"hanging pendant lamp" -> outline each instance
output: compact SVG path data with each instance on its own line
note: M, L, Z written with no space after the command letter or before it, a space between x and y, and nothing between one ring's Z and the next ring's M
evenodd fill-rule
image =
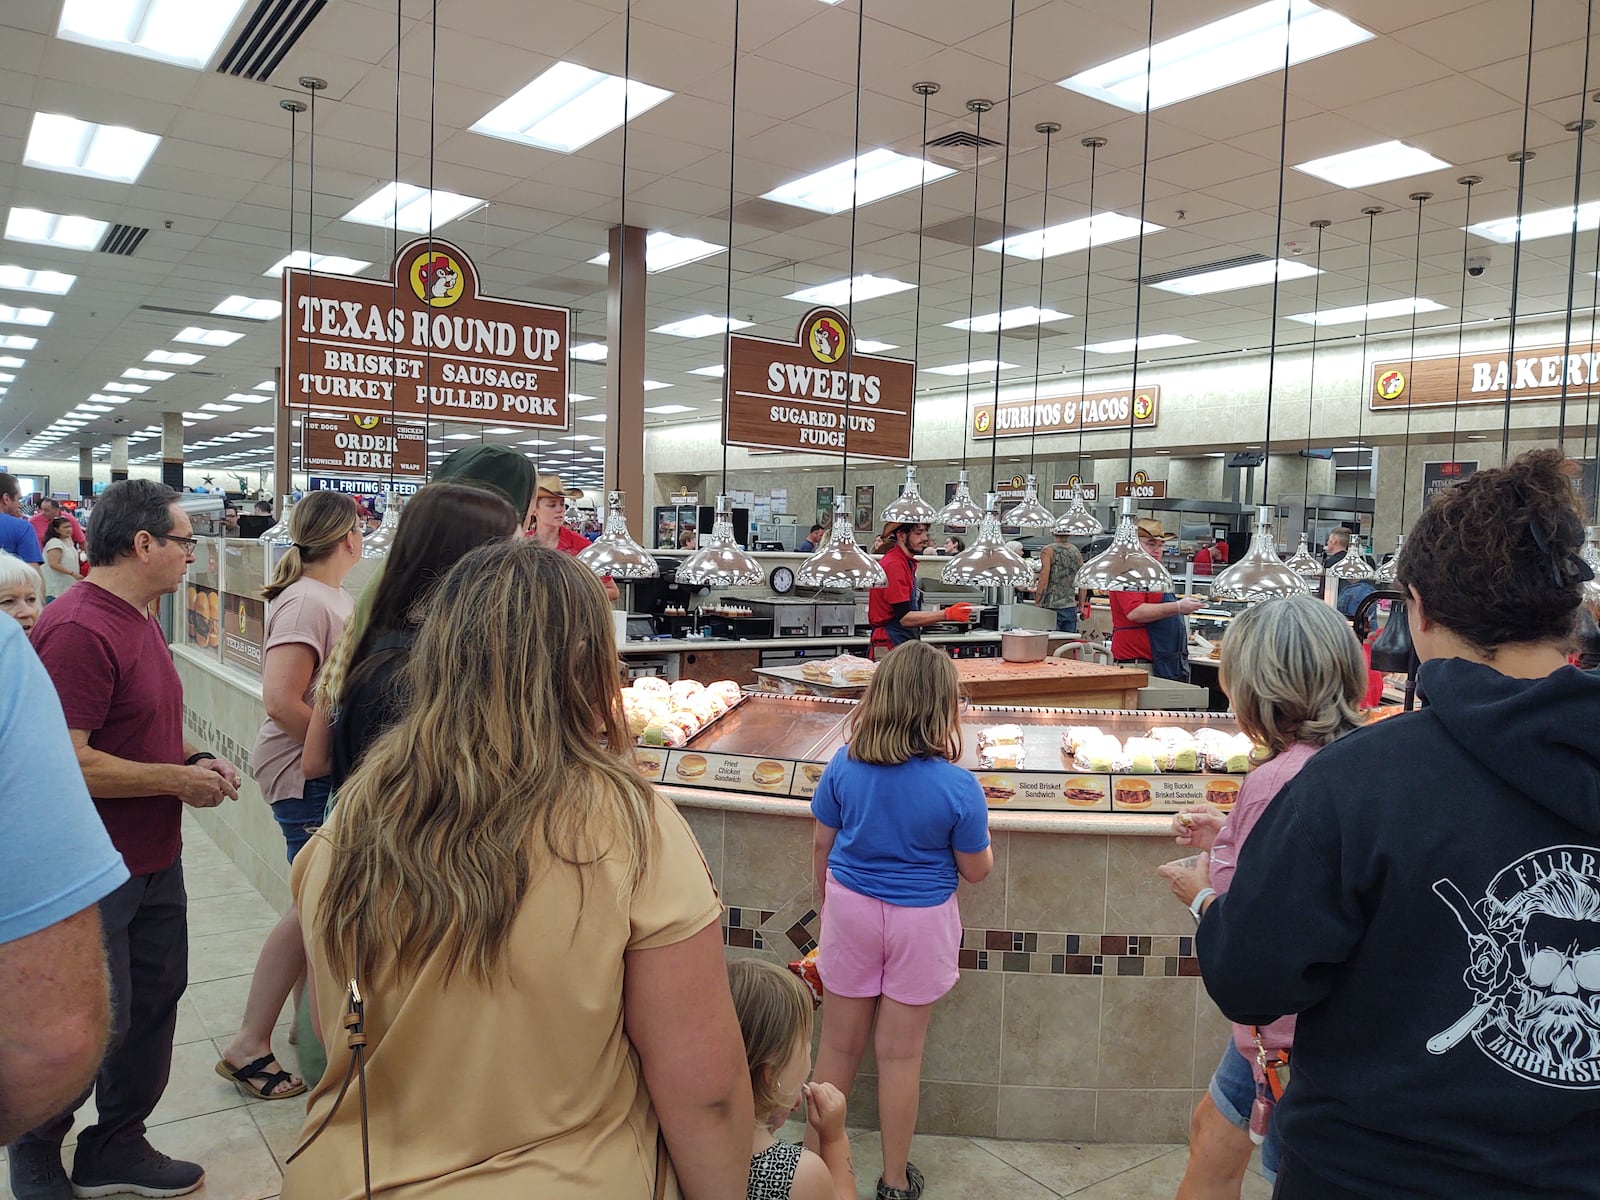
M1034 575L1023 558L1008 547L1002 537L998 494L990 492L987 496L987 509L979 524L973 545L951 558L941 572L941 580L948 584L975 588L1026 585Z
M944 525L946 529L963 530L980 522L984 515L984 510L976 505L971 494L967 469L962 469L959 473L956 490L951 500L936 515L936 521Z
M382 559L387 558L397 534L400 514L400 498L396 492L389 491L385 493L385 507L379 528L363 539L361 553L362 559Z
M1092 270L1095 241L1091 235L1085 248L1085 269L1083 311L1083 344L1080 348L1078 443L1075 476L1082 479L1084 461L1085 415L1082 410L1082 400L1087 390L1087 369L1092 287ZM1096 537L1104 532L1104 526L1085 504L1081 487L1074 483L1071 504L1052 532L1072 536ZM1088 228L1094 228L1098 151L1109 143L1103 136L1089 136L1081 139L1081 145L1090 151L1088 206Z
M1215 576L1208 594L1211 600L1255 603L1287 596L1305 594L1308 590L1307 580L1279 558L1273 533L1273 508L1264 504L1257 508L1256 527L1251 544L1245 555Z
M281 497L278 520L258 537L258 543L265 546L284 547L292 545L293 541L289 531L289 519L294 507L294 495L286 494Z
M1347 582L1373 579L1377 569L1366 553L1363 536L1358 533L1352 535L1345 557L1327 569L1327 574L1333 578Z
M796 582L800 587L863 590L886 586L888 577L881 564L867 555L855 541L847 499L841 496L836 498L834 516L827 541L807 558L796 572Z
M1396 582L1397 568L1404 541L1404 534L1397 535L1395 550L1390 558L1375 568L1372 579L1375 584L1381 587L1394 585Z
M948 530L963 531L983 520L984 512L973 500L968 480L967 449L971 434L972 419L971 404L971 371L969 366L964 383L962 464L955 493L938 513L937 520ZM973 329L975 322L975 294L981 169L976 161L973 168L973 193L971 227L971 257L969 265L969 306L967 323L966 360L970 365L973 355ZM975 98L967 101L965 107L975 115L974 139L981 145L982 115L993 108L993 102L987 99Z
M929 525L937 518L937 512L922 498L916 479L916 466L907 464L904 490L899 496L884 507L880 517L881 523L918 524Z
M608 576L616 579L635 580L658 577L659 569L655 559L630 535L625 514L625 494L620 491L612 491L608 493L607 518L603 532L595 541L577 555L578 561L599 576Z
M675 577L677 582L697 587L726 588L756 585L765 581L766 573L757 561L742 549L735 539L731 511L731 502L727 494L718 494L712 530L702 545L678 566Z
M1166 568L1146 551L1140 542L1134 516L1135 499L1131 496L1122 498L1120 522L1112 542L1108 548L1085 564L1078 574L1075 584L1079 589L1105 591L1149 591L1166 592L1172 589L1172 579Z
M1037 476L1031 473L1026 476L1026 484L1023 499L1003 516L1003 525L1027 530L1037 530L1052 529L1056 523L1057 517L1039 502L1037 494Z
M1068 510L1053 524L1052 532L1057 535L1093 537L1103 533L1104 527L1085 506L1081 487L1074 485L1072 489L1071 500Z
M1307 580L1316 579L1324 573L1324 567L1321 561L1312 553L1309 534L1302 531L1299 546L1294 555L1284 561L1284 565Z

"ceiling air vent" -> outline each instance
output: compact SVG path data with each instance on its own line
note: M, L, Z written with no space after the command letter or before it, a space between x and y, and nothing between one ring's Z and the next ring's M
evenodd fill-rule
M1154 285L1174 280L1257 263L1270 261L1269 257L1258 252L1237 257L1143 276L1137 281L1147 285Z
M110 227L97 248L99 252L123 256L130 256L134 254L144 238L151 231L146 227L135 227L123 224L115 224Z
M965 128L959 128L928 140L925 146L926 157L933 161L960 170L966 170L1000 160L1005 146L1002 142L977 134Z
M326 0L260 0L240 34L229 46L218 67L218 72L265 83L326 4Z

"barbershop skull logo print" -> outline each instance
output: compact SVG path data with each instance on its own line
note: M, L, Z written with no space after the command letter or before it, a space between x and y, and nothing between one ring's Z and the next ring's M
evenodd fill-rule
M1495 876L1483 900L1473 906L1450 879L1436 881L1434 889L1466 931L1470 960L1463 977L1475 1001L1459 1021L1427 1042L1430 1052L1444 1054L1469 1034L1483 1052L1508 1070L1536 1082L1569 1089L1600 1089L1600 849L1559 845L1528 854Z

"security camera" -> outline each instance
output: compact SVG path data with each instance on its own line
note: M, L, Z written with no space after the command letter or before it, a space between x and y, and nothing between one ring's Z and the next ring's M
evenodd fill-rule
M1490 258L1486 256L1476 256L1467 258L1467 274L1474 278L1482 277L1490 263Z

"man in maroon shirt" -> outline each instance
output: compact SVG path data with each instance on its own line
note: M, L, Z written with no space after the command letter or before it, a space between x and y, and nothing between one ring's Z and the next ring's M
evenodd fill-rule
M111 1043L95 1080L98 1121L79 1135L70 1183L62 1167L61 1146L87 1093L65 1112L24 1135L9 1148L10 1182L16 1200L59 1200L126 1190L148 1196L177 1196L201 1186L203 1168L159 1154L145 1138L145 1121L161 1098L168 1080L178 1003L187 985L187 927L179 826L183 804L209 808L237 795L239 776L235 767L186 743L181 685L159 624L148 614L151 602L182 587L193 550L192 527L171 488L152 480L131 480L109 487L91 516L87 542L93 577L58 600L33 628L32 641L59 694L78 762L99 815L132 878L99 902L111 977L114 1015Z

